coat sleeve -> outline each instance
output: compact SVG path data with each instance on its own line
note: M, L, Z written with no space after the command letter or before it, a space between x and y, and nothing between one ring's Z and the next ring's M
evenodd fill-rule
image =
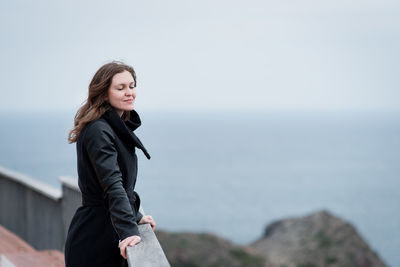
M139 210L137 213L137 217L136 222L139 223L143 216L143 215Z
M131 190L133 197L132 195L130 199L131 203L131 206L135 208L136 214L136 221L139 225L140 220L142 219L143 215L139 210L140 209L140 205L141 201L139 196L138 193L132 190L132 192Z
M122 179L122 174L119 167L117 159L118 152L115 147L115 137L113 132L106 123L96 122L88 128L84 138L84 141L87 152L101 186L103 188L105 197L108 199L108 205L112 223L121 241L122 240L129 236L135 235L139 235L137 220L131 206L126 192L123 186Z

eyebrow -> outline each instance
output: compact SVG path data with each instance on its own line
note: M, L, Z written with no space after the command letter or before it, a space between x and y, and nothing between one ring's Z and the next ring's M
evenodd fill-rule
M120 84L116 84L116 86L123 85L127 84L125 83L118 83ZM130 83L129 82L129 86L131 84L135 84L136 87L136 85L134 81Z

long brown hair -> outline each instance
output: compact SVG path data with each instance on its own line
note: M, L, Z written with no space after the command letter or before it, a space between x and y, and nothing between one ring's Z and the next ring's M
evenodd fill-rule
M74 120L74 126L68 135L68 143L75 143L83 127L90 121L100 118L111 107L110 103L106 99L113 76L126 70L131 73L136 86L136 75L134 69L130 66L118 61L113 61L100 67L93 77L89 85L88 97L76 113ZM122 116L122 120L128 120L130 112L124 112Z

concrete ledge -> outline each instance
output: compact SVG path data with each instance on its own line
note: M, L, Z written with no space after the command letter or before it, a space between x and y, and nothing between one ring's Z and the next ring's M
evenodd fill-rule
M63 186L69 187L71 189L75 190L80 191L78 184L78 180L75 178L67 176L60 176L59 179Z
M141 242L133 247L127 247L127 259L129 267L155 267L153 266L162 267L171 267L156 236L150 225L151 224L144 224L139 226L139 230L141 237ZM145 214L142 208L140 213Z
M7 177L8 179L26 186L54 200L58 200L60 199L62 195L61 190L59 190L47 184L20 173L7 169L1 166L0 167L0 176Z

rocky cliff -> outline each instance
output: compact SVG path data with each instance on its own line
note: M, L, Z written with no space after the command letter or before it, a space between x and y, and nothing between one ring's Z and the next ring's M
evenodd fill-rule
M352 225L326 211L320 211L303 217L282 219L267 226L264 236L249 246L239 246L211 234L178 233L156 232L159 240L172 266L186 266L190 267L201 266L236 266L293 267L384 267L385 265L379 257L360 236Z
M386 266L378 256L367 244L352 225L326 211L320 211L304 217L286 219L278 221L267 226L263 237L250 246L264 256L269 266L286 267L316 267L320 266L341 267L381 267Z
M163 231L157 231L156 234L158 239L162 246L170 264L174 267L201 267L205 266L226 267L241 267L239 266L254 267L263 266L265 259L254 252L252 248L248 247L235 245L228 241L211 234L201 233L202 234L188 233L170 233Z

